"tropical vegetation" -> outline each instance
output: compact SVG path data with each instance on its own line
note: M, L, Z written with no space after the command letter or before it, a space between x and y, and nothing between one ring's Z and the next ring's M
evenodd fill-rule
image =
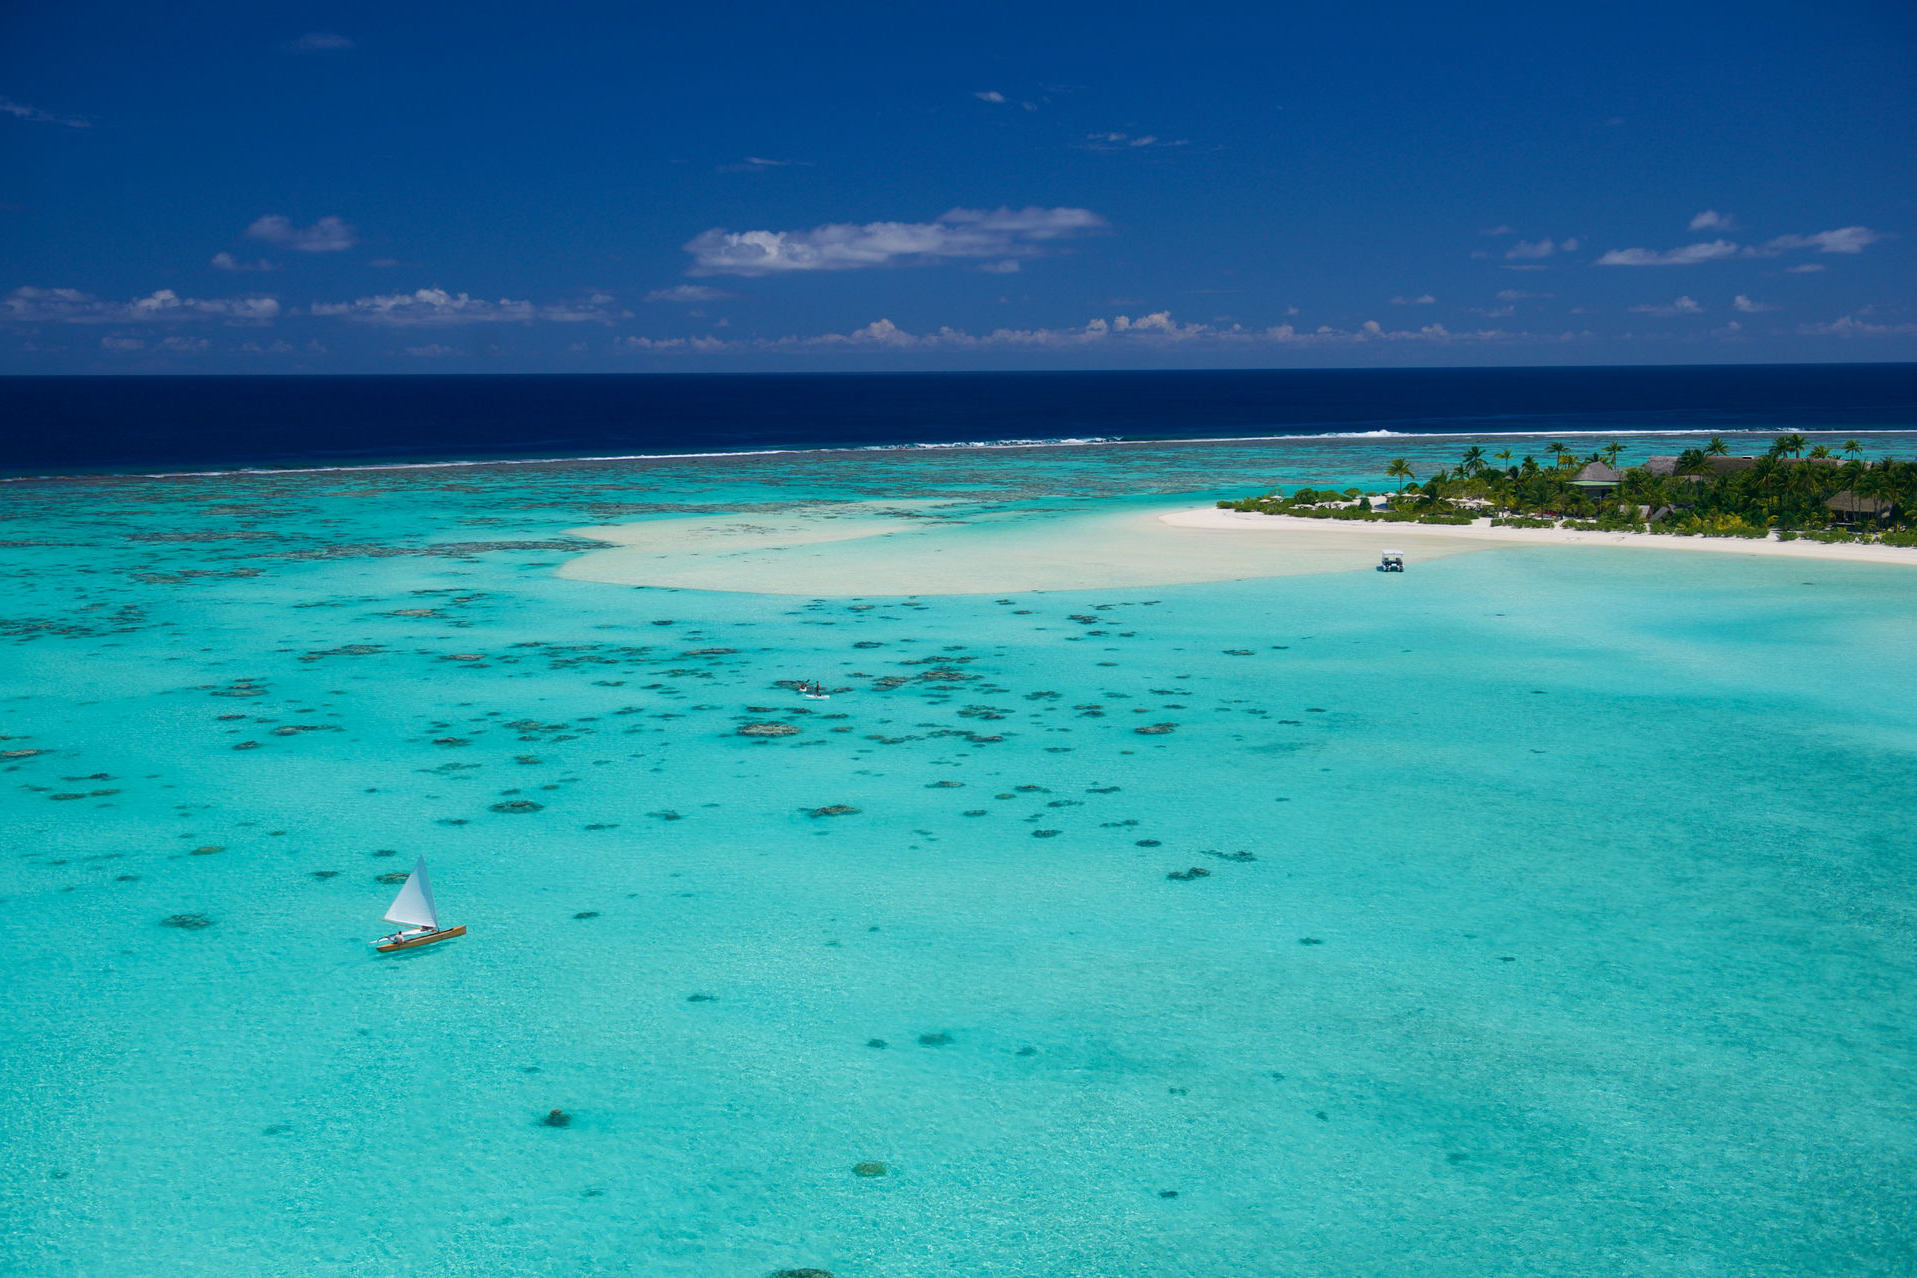
M1884 542L1917 547L1917 463L1887 458L1866 461L1859 441L1813 445L1801 434L1780 435L1763 455L1735 456L1721 437L1671 456L1619 468L1624 446L1614 441L1583 457L1556 441L1513 462L1510 448L1489 457L1478 445L1466 448L1456 464L1419 478L1407 458L1392 458L1383 470L1397 491L1302 489L1219 503L1224 508L1329 519L1460 524L1484 517L1508 526L1663 532L1685 535Z

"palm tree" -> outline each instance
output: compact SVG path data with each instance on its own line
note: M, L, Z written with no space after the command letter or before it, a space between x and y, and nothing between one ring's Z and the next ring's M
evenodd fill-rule
M1508 448L1501 450L1493 455L1496 459L1508 462L1513 456L1512 451Z
M1827 446L1819 444L1813 447L1809 451L1808 456L1813 459L1827 459L1832 457L1831 449Z
M1895 479L1888 466L1871 466L1859 477L1852 491L1859 497L1878 499L1896 503L1900 495Z
M1721 437L1712 436L1703 450L1707 455L1720 456L1728 455L1728 447Z
M1471 475L1483 468L1484 449L1475 445L1465 450L1459 470L1462 474Z
M1801 434L1792 433L1777 437L1770 449L1772 455L1789 455L1796 458L1801 455L1807 442Z
M1406 481L1416 477L1406 458L1400 457L1391 460L1388 464L1385 472L1388 478L1395 478L1399 480L1398 490L1401 494Z
M1616 441L1612 441L1599 451L1609 465L1615 468L1617 460L1623 450L1623 446Z
M1679 456L1673 473L1680 475L1695 475L1703 473L1707 468L1705 452L1696 448L1683 450Z
M1854 439L1848 439L1842 444L1841 451L1853 458L1860 457L1863 451L1862 445Z

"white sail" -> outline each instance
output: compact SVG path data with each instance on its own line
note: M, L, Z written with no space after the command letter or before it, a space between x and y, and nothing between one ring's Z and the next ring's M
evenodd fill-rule
M423 858L421 856L384 917L387 922L438 929L437 915Z

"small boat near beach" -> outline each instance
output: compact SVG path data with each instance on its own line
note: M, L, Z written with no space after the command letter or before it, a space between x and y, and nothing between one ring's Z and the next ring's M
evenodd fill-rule
M807 699L819 700L830 699L830 695L818 681L800 684L800 690L803 696Z
M1381 560L1376 570L1380 572L1401 572L1405 570L1403 552L1398 550L1383 550L1381 556Z
M400 930L373 942L378 952L385 953L418 947L465 934L464 925L450 928L440 928L430 884L422 855L384 916L385 921L406 925Z

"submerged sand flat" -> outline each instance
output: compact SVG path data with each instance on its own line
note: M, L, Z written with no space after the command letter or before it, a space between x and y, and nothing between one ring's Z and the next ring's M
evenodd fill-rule
M628 585L814 597L984 594L1155 586L1370 570L1383 549L1402 550L1411 563L1478 551L1550 545L1616 547L1917 565L1917 548L1492 527L1487 519L1468 526L1342 522L1204 508L1163 509L1084 502L1045 510L996 509L900 515L898 503L834 502L771 516L702 516L575 528L571 533L613 545L572 560L558 570L563 578Z
M575 535L616 543L617 548L587 553L559 568L561 577L629 585L816 597L883 595L956 595L1173 585L1370 569L1380 549L1398 545L1396 529L1349 526L1325 527L1303 520L1282 540L1257 527L1182 525L1165 516L1164 508L1112 510L1089 505L1075 511L987 512L965 519L892 519L826 508L771 519L704 517L571 529ZM1486 549L1479 539L1420 537L1412 559L1430 559Z

